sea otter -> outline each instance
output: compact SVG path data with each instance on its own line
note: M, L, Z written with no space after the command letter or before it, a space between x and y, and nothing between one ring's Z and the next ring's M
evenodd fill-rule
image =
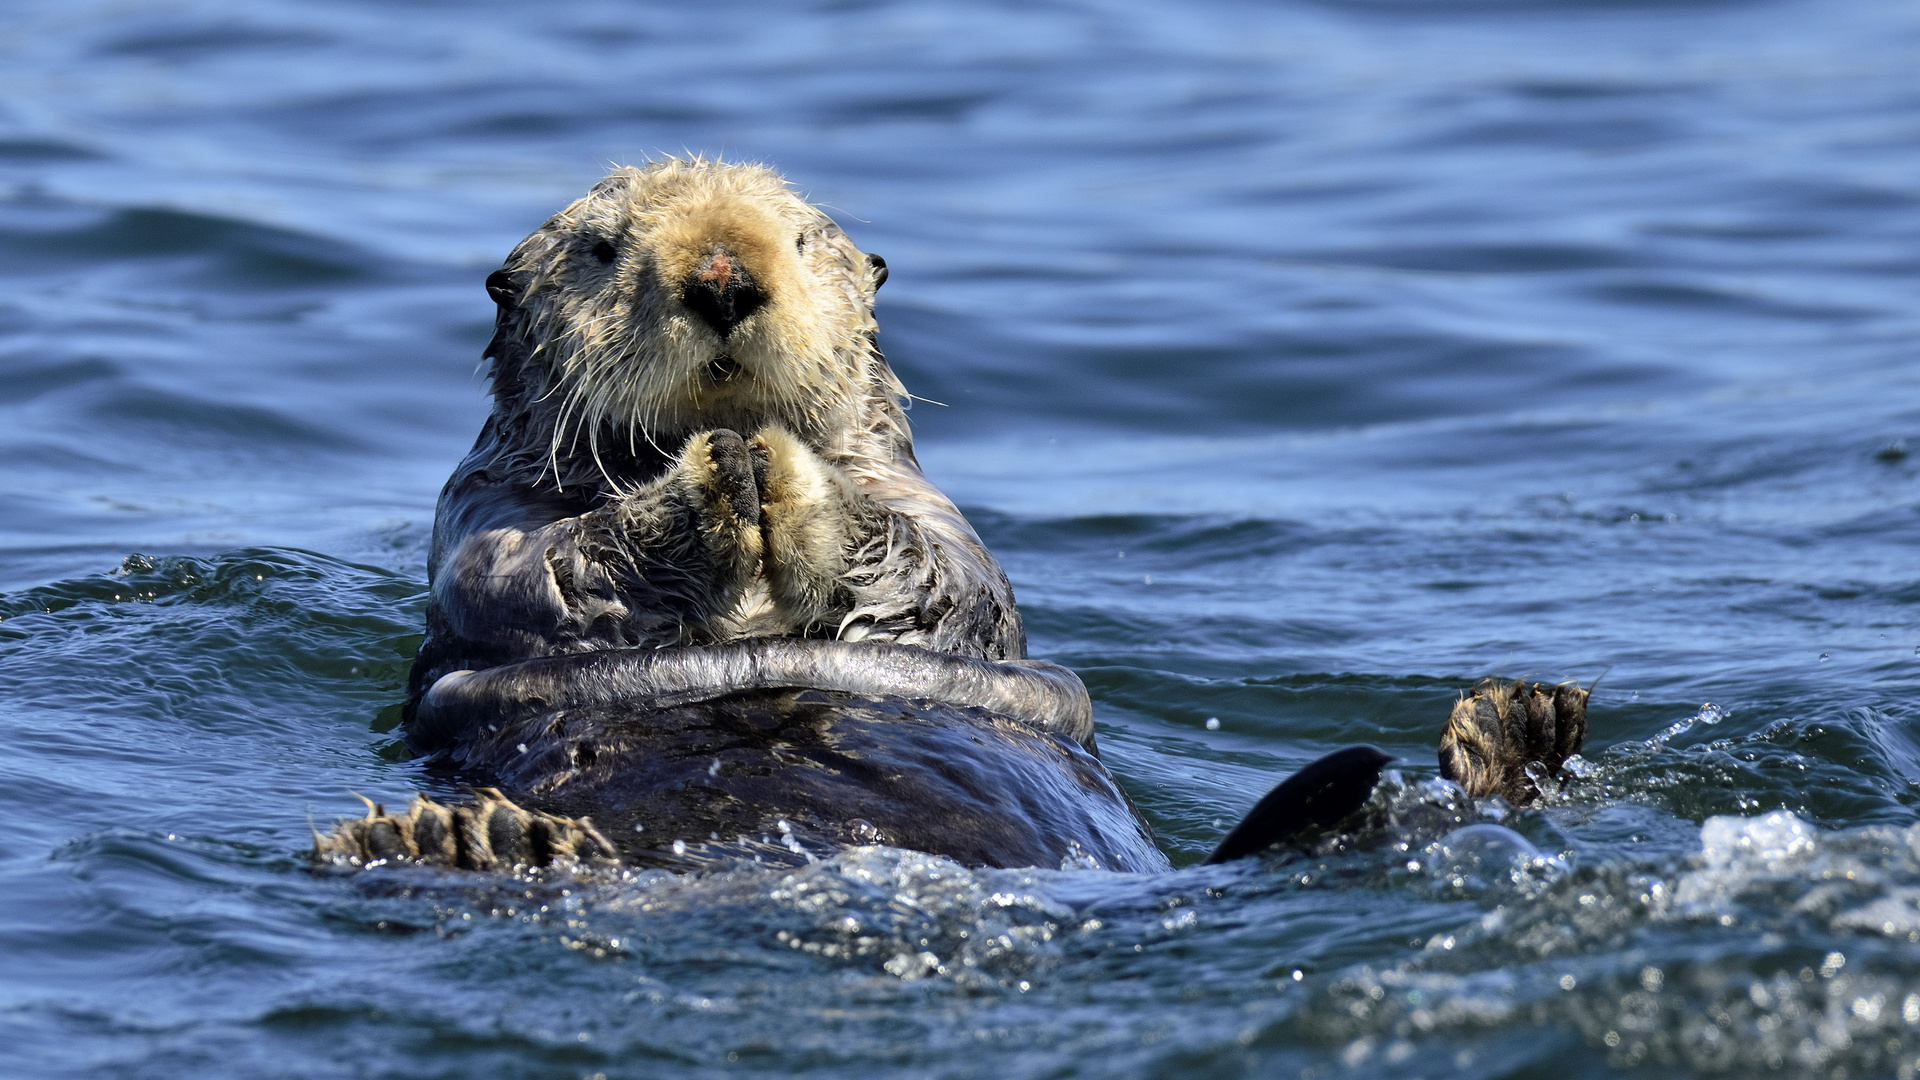
M378 808L316 840L316 854L362 860L399 857L477 869L561 861L678 864L731 856L793 857L842 844L884 842L993 866L1056 865L1076 859L1123 871L1165 868L1151 832L1097 758L1089 697L1072 671L1028 658L1009 580L956 507L920 473L903 405L907 393L877 348L873 304L888 269L766 167L687 158L617 169L520 243L485 284L498 309L487 358L494 408L439 498L428 566L427 634L411 672L406 739L436 767L479 786L473 805L447 806L420 796L400 815ZM1258 850L1290 831L1330 823L1365 799L1387 755L1356 747L1317 762L1269 796L1215 854L1218 859Z

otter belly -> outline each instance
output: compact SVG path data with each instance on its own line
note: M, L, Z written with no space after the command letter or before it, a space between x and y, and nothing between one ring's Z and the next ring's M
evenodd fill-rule
M747 690L679 705L605 703L553 710L461 740L443 751L443 762L467 778L490 780L506 798L527 809L563 817L588 817L626 863L677 865L695 859L880 842L945 855L970 866L1059 866L1066 860L1090 857L1108 869L1143 871L1168 867L1146 827L1106 770L1073 740L1037 730L1030 724L984 708L833 690L782 688Z
M1040 661L991 662L894 644L764 639L697 647L597 650L444 675L420 698L407 719L408 740L433 770L480 786L473 803L450 807L419 797L400 815L380 809L318 841L317 853L365 859L398 857L476 869L573 861L688 866L745 856L791 860L850 844L885 843L994 867L1089 865L1133 872L1168 868L1147 826L1094 754L1091 709L1084 686L1070 670Z

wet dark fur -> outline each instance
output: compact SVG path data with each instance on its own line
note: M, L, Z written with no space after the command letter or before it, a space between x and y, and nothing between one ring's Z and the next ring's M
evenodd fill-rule
M1065 859L1087 859L1119 871L1165 868L1153 840L1105 769L1073 741L983 709L817 690L782 689L740 692L692 704L639 710L617 705L558 710L488 735L461 740L436 764L466 779L486 779L542 812L521 817L530 840L520 848L488 847L488 857L542 866L563 852L547 835L588 837L606 848L576 839L564 854L590 861L612 857L629 864L683 867L730 856L790 861L850 844L879 843L945 854L967 865L1059 867ZM377 817L343 824L322 850L365 858L378 853L374 831L394 828ZM469 865L439 853L400 852L449 865ZM418 817L418 806L397 817Z

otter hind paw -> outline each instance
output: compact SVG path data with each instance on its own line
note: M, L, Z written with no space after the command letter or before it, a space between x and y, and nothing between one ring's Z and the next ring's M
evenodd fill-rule
M404 860L437 866L480 871L558 865L619 865L618 851L586 818L566 818L520 808L495 788L476 789L473 805L450 806L438 803L424 795L416 795L402 814L389 815L384 807L367 800L368 814L362 819L338 821L330 834L315 834L313 857L318 861L342 859L363 863L385 860Z
M1589 692L1573 682L1549 685L1516 680L1508 684L1489 677L1468 690L1455 705L1439 740L1439 762L1442 776L1460 785L1473 798L1499 794L1516 806L1528 805L1540 794L1535 777L1558 777L1567 758L1580 751L1586 734L1586 712Z

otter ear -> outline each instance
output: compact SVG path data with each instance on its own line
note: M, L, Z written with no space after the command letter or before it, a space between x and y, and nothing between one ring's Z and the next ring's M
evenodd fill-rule
M503 269L493 272L486 278L485 289L492 300L501 308L507 308L516 303L519 298L516 285L508 271Z
M888 277L888 272L886 260L877 254L868 253L866 257L872 270L874 278L874 287L876 291L885 283Z

